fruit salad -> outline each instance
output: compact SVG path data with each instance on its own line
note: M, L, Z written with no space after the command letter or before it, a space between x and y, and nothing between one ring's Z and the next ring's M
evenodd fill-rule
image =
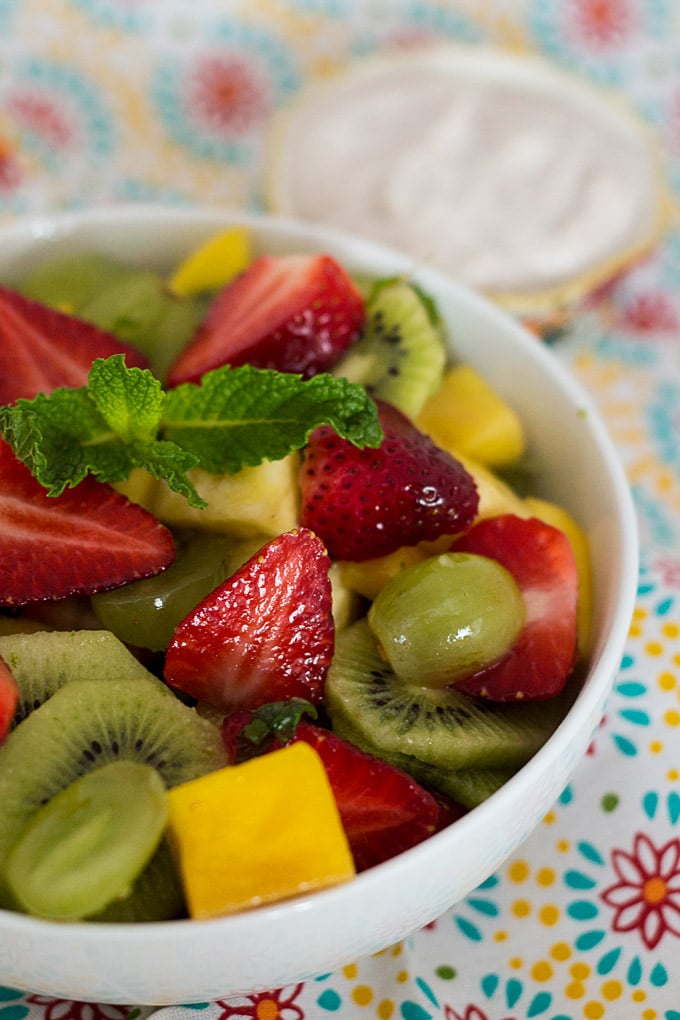
M330 887L416 846L488 798L544 744L566 712L588 645L590 578L586 535L565 509L534 496L522 422L471 366L451 361L436 303L412 279L359 279L329 254L253 253L248 232L237 226L210 238L165 276L92 253L48 258L15 286L0 285L0 907L55 920L140 921L214 917Z

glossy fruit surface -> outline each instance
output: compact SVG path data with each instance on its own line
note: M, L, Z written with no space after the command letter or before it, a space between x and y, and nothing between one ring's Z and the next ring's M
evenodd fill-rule
M254 551L253 544L206 532L188 536L176 541L177 553L169 567L161 573L94 596L92 602L96 615L104 627L128 644L157 651L166 649L177 625L190 611L247 558L247 553L239 554L239 549Z
M339 438L330 426L322 426L313 433L304 452L299 478L302 495L301 522L321 535L333 559L362 561L391 553L402 546L459 532L469 525L475 516L478 500L474 480L457 460L436 446L393 406L376 401L385 437L380 447L360 449Z
M487 557L463 553L450 553L430 558L401 572L382 589L369 610L369 623L383 653L398 676L403 680L422 686L440 687L455 683L487 668L508 652L521 632L526 614L524 602L518 586L510 573L496 561Z
M460 684L460 689L470 694L500 701L552 698L562 690L575 662L577 650L578 571L570 543L564 532L536 518L523 519L509 514L479 522L454 544L455 550L475 553L495 559L511 573L520 589L526 606L526 619L520 635L507 656L499 663Z
M164 677L171 686L227 712L241 708L256 708L265 703L298 696L318 704L322 699L326 674L333 654L334 628L331 612L331 588L328 572L330 564L322 541L305 528L272 539L242 567L204 599L177 627L166 655Z

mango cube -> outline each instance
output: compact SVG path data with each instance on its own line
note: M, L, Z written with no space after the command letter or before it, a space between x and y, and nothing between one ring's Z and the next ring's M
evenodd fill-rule
M236 226L211 237L193 251L178 265L168 281L169 288L176 294L184 298L223 287L246 269L252 259L250 235L244 228Z
M454 449L448 451L457 459L474 479L478 491L479 501L477 519L481 519L511 513L522 518L531 516L530 510L526 507L524 499L517 494L494 470L469 456Z
M353 859L323 763L315 750L302 741L238 765L229 766L168 790L169 812L169 836L179 867L190 917L205 919L280 900L348 880L355 874Z
M459 365L448 370L439 389L426 403L417 421L418 427L431 436L436 443L448 451L454 448L482 463L494 467L506 466L517 461L524 452L525 438L522 424L517 414L470 365Z

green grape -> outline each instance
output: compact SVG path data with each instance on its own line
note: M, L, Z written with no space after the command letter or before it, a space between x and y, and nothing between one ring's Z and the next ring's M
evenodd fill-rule
M406 569L386 584L374 601L368 613L369 625L384 655L397 675L407 682L426 687L443 687L476 673L498 661L510 648L521 632L525 619L525 604L519 588L511 574L497 562L486 557L464 553L447 553L426 560Z
M182 537L176 537L177 551L174 561L163 573L131 583L125 586L93 596L92 606L100 624L126 644L157 651L167 648L177 624L208 594L239 567L264 544L265 539L237 540L228 536L197 533Z
M85 320L129 343L146 354L156 375L163 378L170 364L194 332L205 311L205 302L194 299L181 298L170 292L161 276L149 270L136 270L134 273L110 286L103 288L78 307L78 314Z
M157 849L166 826L168 810L165 787L159 773L151 766L127 759L110 763L85 774L57 794L33 816L7 858L6 879L14 898L24 911L35 916L59 920L74 920L90 916L126 894Z
M138 270L100 253L58 255L46 260L32 268L22 282L21 289L26 296L52 307L79 314L81 306L106 289L114 288L130 277L137 274Z

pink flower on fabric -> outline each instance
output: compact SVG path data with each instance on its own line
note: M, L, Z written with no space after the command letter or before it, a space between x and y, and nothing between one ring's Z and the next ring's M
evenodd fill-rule
M662 293L646 293L635 296L623 310L619 320L622 328L644 333L659 331L672 331L677 329L679 324L677 314L669 297Z
M619 46L631 37L636 29L636 18L633 6L630 0L565 0L563 11L568 20L568 26L573 34L579 37L581 42L590 46L604 49Z
M670 840L658 849L645 834L639 833L635 835L632 854L620 849L612 851L612 862L619 881L605 889L601 895L602 900L615 911L612 929L618 932L638 931L646 947L651 950L656 947L665 933L680 937L680 839L676 838Z
M296 1001L301 993L304 986L300 983L288 989L281 989L261 993L227 1001L218 1000L216 1004L222 1009L217 1020L304 1020L304 1012Z
M66 113L55 100L39 91L18 91L10 95L6 103L6 108L18 124L23 128L31 131L53 150L64 150L73 142L74 128Z
M187 79L187 100L190 116L209 130L220 132L246 132L265 119L269 111L269 101L266 86L256 71L254 65L239 56L225 53L205 56L196 62Z

